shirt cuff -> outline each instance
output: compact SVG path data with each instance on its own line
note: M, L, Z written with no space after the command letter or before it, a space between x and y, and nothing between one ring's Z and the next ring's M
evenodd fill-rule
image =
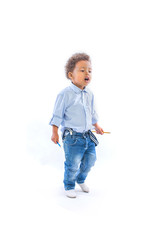
M50 120L49 125L54 126L52 125L56 125L58 127L61 125L62 119L58 117L55 116Z
M99 121L97 120L92 120L92 125L97 123Z
M98 116L97 115L93 117L92 118L92 124L94 124L98 122Z

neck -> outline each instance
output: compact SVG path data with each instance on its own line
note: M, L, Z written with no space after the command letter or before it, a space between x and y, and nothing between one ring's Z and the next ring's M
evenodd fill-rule
M79 88L79 89L84 90L86 88L84 87L82 88L78 86L72 82L72 84Z

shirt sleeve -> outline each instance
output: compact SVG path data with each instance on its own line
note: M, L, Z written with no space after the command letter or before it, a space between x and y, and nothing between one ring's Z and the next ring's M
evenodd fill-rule
M97 123L98 119L98 115L95 108L94 97L93 95L92 100L92 124L93 124Z
M58 94L57 99L56 97L56 101L55 103L52 117L49 123L51 125L56 125L58 127L60 126L63 120L65 108L65 95L63 94Z

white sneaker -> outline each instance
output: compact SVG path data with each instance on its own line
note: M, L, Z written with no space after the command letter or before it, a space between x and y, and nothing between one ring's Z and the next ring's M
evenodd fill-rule
M76 198L76 193L74 189L70 189L72 190L65 190L66 196L70 198Z
M81 188L83 192L89 193L89 189L87 185L84 183L78 185L81 187Z

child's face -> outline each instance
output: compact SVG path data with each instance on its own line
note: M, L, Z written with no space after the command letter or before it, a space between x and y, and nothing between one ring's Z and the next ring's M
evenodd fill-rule
M91 71L92 71L91 67L91 63L87 61L82 61L84 60L80 61L76 64L74 69L73 72L69 72L69 74L68 75L71 80L75 85L81 89L85 89L83 88L85 87L90 83L91 79Z

